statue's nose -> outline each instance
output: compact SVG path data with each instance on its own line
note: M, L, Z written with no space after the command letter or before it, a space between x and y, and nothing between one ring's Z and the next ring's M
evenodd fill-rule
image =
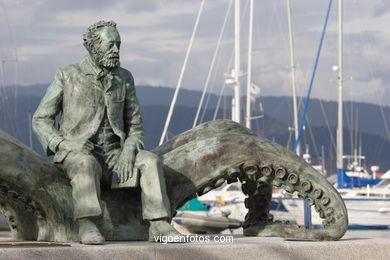
M118 53L119 52L119 48L115 45L114 45L112 50L113 50L114 53Z

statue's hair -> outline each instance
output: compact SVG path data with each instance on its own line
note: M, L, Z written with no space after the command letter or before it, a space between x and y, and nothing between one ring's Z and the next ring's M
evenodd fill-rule
M92 51L94 49L94 45L98 43L99 43L100 45L101 41L99 33L102 28L107 27L112 27L116 29L116 23L113 21L98 21L88 27L86 32L83 35L83 43L85 47L86 47L88 51Z

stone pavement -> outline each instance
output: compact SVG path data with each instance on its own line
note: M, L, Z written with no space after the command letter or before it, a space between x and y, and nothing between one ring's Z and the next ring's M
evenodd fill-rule
M27 259L31 260L38 259L189 259L237 259L241 260L248 259L330 259L390 259L390 230L382 231L348 231L344 238L339 241L310 242L296 241L286 241L280 238L268 238L246 237L234 235L234 243L210 243L163 244L146 242L110 242L102 246L87 246L79 244L56 245L44 243L38 244L31 242L22 244L14 241L9 237L9 232L0 232L0 259Z

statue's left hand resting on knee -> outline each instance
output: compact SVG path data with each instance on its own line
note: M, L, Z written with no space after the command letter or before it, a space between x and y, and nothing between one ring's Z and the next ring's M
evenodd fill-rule
M74 204L74 216L79 225L79 237L81 242L87 244L102 244L104 239L94 222L102 213L100 198L100 188L101 182L110 181L114 176L119 185L135 178L142 190L142 201L143 219L150 221L149 238L160 235L179 236L178 232L171 227L167 221L170 217L170 211L161 164L157 156L149 152L143 150L143 130L139 104L136 96L133 77L129 71L120 67L119 52L121 41L115 22L100 21L90 26L83 37L84 45L89 53L78 63L70 65L58 70L53 80L33 117L33 128L47 154L54 155L53 161L65 170L66 174L71 181ZM55 124L57 115L60 119L59 123Z
M137 147L124 147L121 152L114 168L114 172L116 175L116 179L118 183L123 183L127 181L128 179L133 177L133 167L134 165L136 152L141 150L142 149L138 144Z

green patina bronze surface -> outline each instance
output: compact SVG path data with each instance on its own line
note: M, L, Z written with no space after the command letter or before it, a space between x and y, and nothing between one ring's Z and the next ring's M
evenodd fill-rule
M142 219L149 224L149 238L161 234L165 236L177 236L181 235L168 223L171 210L168 202L162 165L158 157L154 154L143 149L143 130L139 104L136 96L133 77L130 72L120 66L119 54L121 39L115 22L100 21L88 27L83 39L88 55L80 62L58 70L52 82L33 116L32 123L33 129L47 154L54 155L54 163L63 170L72 187L73 207L73 215L77 222L80 241L85 244L102 244L107 236L103 236L97 226L97 222L102 219L106 204L101 198L101 191L124 188L141 188ZM58 127L54 122L59 118Z
M80 62L58 70L53 81L42 100L33 118L33 128L47 154L54 155L54 163L49 163L28 148L4 133L0 132L0 207L10 224L15 239L64 242L77 241L87 244L100 244L107 240L149 240L159 234L174 236L180 235L168 223L175 211L187 201L220 186L225 182L242 182L243 191L247 196L244 204L248 210L244 224L244 236L280 236L297 239L322 240L337 240L346 232L348 221L346 208L338 192L327 182L325 178L299 157L282 147L255 135L248 129L227 119L203 124L174 138L150 152L143 150L143 131L140 110L131 73L119 66L120 37L114 22L101 21L89 27L84 36L84 44L89 54ZM308 200L324 220L321 230L308 230L284 223L273 223L268 220L273 185L286 187L289 192L297 191L300 197ZM56 116L60 118L59 127L55 123Z
M152 151L160 157L163 165L168 196L173 211L187 201L226 182L244 181L243 191L248 197L245 204L248 210L244 228L245 235L256 236L280 236L290 238L320 240L337 240L343 236L347 229L348 223L347 210L341 197L328 181L302 159L283 147L258 136L238 124L228 120L221 120L203 124L178 136ZM68 241L78 241L78 227L73 218L73 207L70 183L62 171L13 138L0 132L0 182L1 206L12 227L12 232L15 238L20 239L63 242ZM148 224L142 220L142 213L139 188L125 190L102 190L102 200L104 204L103 217L98 225L107 240L146 240L148 236ZM284 223L267 222L270 203L272 185L281 186L283 183L290 192L297 191L301 197L310 200L324 221L320 230L308 230Z

